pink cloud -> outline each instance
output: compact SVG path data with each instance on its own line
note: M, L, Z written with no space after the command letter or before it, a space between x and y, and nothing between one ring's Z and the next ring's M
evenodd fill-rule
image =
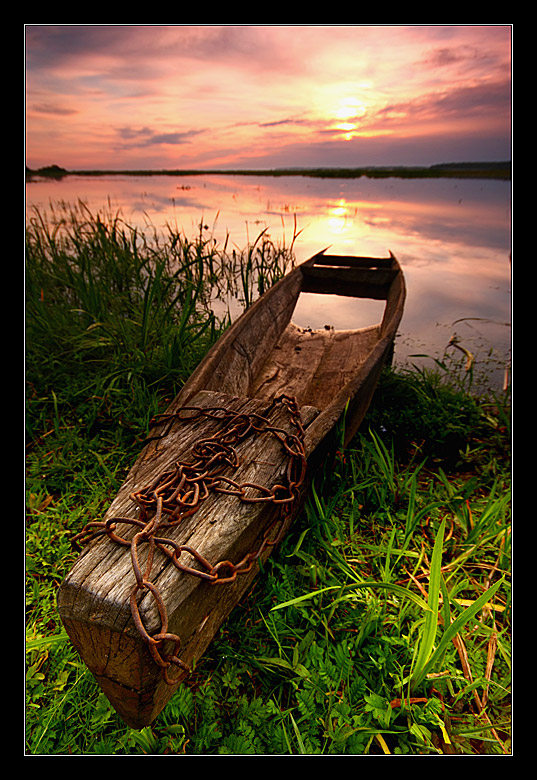
M246 25L117 25L27 26L27 163L36 167L54 162L70 167L190 167L226 159L228 166L246 157L265 159L264 168L304 145L300 157L315 149L320 166L333 155L332 142L346 139L343 125L354 126L356 136L405 138L426 136L436 141L444 132L446 139L458 132L505 132L505 149L509 148L510 26ZM347 108L352 100L358 109L354 118ZM347 116L343 123L337 118L345 109ZM389 156L389 144L380 145Z

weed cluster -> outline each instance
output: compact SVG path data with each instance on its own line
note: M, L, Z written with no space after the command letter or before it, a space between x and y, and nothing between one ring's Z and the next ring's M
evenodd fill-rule
M305 510L196 668L150 728L131 730L120 720L67 640L55 607L56 590L75 559L69 540L90 519L102 515L118 489L146 432L150 417L165 406L222 329L207 304L217 276L221 281L234 262L239 286L243 285L237 254L221 252L202 230L194 242L171 232L168 240L146 238L117 219L107 221L80 211L52 227L39 214L29 223L27 256L27 661L27 752L34 755L71 754L383 754L506 753L510 750L510 528L509 397L477 399L430 373L385 371L367 419L348 449L338 454L315 484ZM278 250L273 255L275 277L291 259ZM267 236L260 238L266 280L270 247ZM250 251L249 280L259 255Z

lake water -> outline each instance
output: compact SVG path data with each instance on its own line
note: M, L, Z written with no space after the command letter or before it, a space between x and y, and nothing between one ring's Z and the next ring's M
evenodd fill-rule
M386 256L391 249L403 267L407 285L407 303L396 344L395 363L400 364L433 365L433 360L446 354L461 358L463 353L448 344L453 337L475 356L475 366L494 387L501 387L511 359L511 182L457 179L326 179L295 176L269 177L218 175L176 177L112 175L99 177L70 176L60 181L33 181L26 184L27 210L35 206L46 212L51 202L75 203L81 198L93 212L120 210L125 221L141 227L149 223L159 229L171 224L193 239L203 223L219 242L229 235L229 244L242 249L266 228L275 242L291 242L295 228L301 232L295 243L295 255L299 263L329 245L332 253ZM366 311L367 323L355 314L356 303L349 299L316 296L306 301L297 313L298 324L314 327L358 327L378 320L376 301Z

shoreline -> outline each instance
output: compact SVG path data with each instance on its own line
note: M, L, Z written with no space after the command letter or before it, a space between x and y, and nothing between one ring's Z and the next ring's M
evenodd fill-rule
M31 181L36 178L48 178L61 179L68 176L175 176L206 176L211 175L246 176L296 176L318 178L467 178L511 180L511 162L500 162L466 163L449 163L426 166L369 166L348 168L340 167L253 169L179 169L141 170L137 169L115 170L96 169L92 170L68 170L56 165L49 166L35 170L26 168L26 180Z

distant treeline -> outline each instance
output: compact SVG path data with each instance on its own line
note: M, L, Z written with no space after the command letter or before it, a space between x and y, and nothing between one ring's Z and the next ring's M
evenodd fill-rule
M357 178L361 177L378 178L394 177L403 178L440 178L444 177L467 178L511 179L511 162L474 162L444 163L427 166L374 166L350 168L341 167L254 169L243 170L231 169L204 170L172 169L150 170L67 170L57 165L52 165L33 170L26 167L26 176L28 180L37 177L44 177L60 179L70 175L93 176L118 175L147 176L163 175L170 176L227 175L258 176L296 176L326 178Z

